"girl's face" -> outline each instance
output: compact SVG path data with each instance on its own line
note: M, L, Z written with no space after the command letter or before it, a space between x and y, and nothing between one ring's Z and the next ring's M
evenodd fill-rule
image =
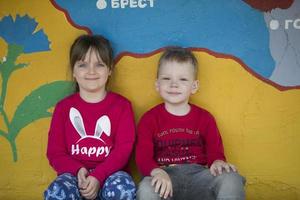
M78 60L75 64L73 70L73 76L76 80L79 86L79 90L80 94L89 94L96 93L98 94L102 92L105 93L105 88L108 78L111 73L111 71L108 67L102 60L96 51L90 48L86 54L84 60Z
M194 68L192 64L188 62L179 63L176 61L165 61L160 67L156 84L156 89L165 102L165 104L174 105L183 105L188 103L190 95L196 93L198 86L198 80L195 80L194 75Z

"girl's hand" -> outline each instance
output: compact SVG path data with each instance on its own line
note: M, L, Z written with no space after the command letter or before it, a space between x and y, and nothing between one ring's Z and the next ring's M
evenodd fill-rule
M231 171L236 172L237 170L235 166L229 163L225 162L222 160L215 160L211 166L210 167L210 173L214 176L221 175L223 171L224 168L226 172L230 172Z
M81 194L85 199L92 200L96 199L100 188L100 184L98 180L94 177L93 176L89 176L85 179L87 179L88 184L86 189L81 189L80 192Z
M86 179L88 175L89 172L88 171L85 167L81 167L83 168L80 168L77 174L78 181L78 185L79 189L86 189L87 185L87 179Z
M155 186L155 191L157 194L158 192L161 198L167 199L169 195L171 198L173 195L173 191L172 184L171 180L169 176L164 170L159 168L156 168L151 171L151 173L152 179L151 184L154 188Z

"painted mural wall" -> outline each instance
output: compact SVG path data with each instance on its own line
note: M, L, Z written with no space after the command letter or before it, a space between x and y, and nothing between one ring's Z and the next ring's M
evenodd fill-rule
M116 68L109 85L110 89L127 97L132 101L137 121L144 112L161 101L154 88L157 61L163 49L168 46L180 45L192 49L200 62L200 90L191 98L192 102L201 106L208 110L215 116L223 138L227 159L238 167L240 173L247 178L247 200L296 200L300 198L300 99L300 0L270 0L266 1L252 0L213 1L203 0L80 0L76 1L64 0L41 1L37 0L20 1L16 0L2 0L0 4L0 137L0 199L42 199L42 193L47 186L56 176L45 156L48 130L53 108L58 100L69 94L72 90L71 73L68 68L68 53L70 45L77 36L84 33L104 35L111 40L115 51ZM133 161L131 165L137 182L140 178Z

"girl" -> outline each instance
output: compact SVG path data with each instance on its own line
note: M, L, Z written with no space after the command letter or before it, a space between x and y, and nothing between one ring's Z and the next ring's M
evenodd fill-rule
M135 135L134 121L133 114L130 102L123 97L115 93L106 91L106 85L113 69L113 56L112 49L108 40L99 35L82 35L75 40L70 49L70 61L71 67L76 84L77 92L60 101L56 106L53 116L49 132L47 155L50 165L57 171L58 176L50 185L44 193L45 199L101 199L105 200L110 199L122 199L131 200L135 198L135 185L130 175L120 169L126 168L133 146Z

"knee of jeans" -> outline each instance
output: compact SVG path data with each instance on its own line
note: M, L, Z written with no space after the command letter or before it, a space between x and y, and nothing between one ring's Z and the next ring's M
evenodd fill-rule
M159 194L155 193L154 188L151 184L151 177L144 177L142 181L139 183L137 193L137 200L160 200Z
M240 188L244 186L245 182L245 178L238 174L239 173L233 172L229 172L231 173L224 173L217 178L218 180L219 178L219 184L221 184L221 187L236 188Z

